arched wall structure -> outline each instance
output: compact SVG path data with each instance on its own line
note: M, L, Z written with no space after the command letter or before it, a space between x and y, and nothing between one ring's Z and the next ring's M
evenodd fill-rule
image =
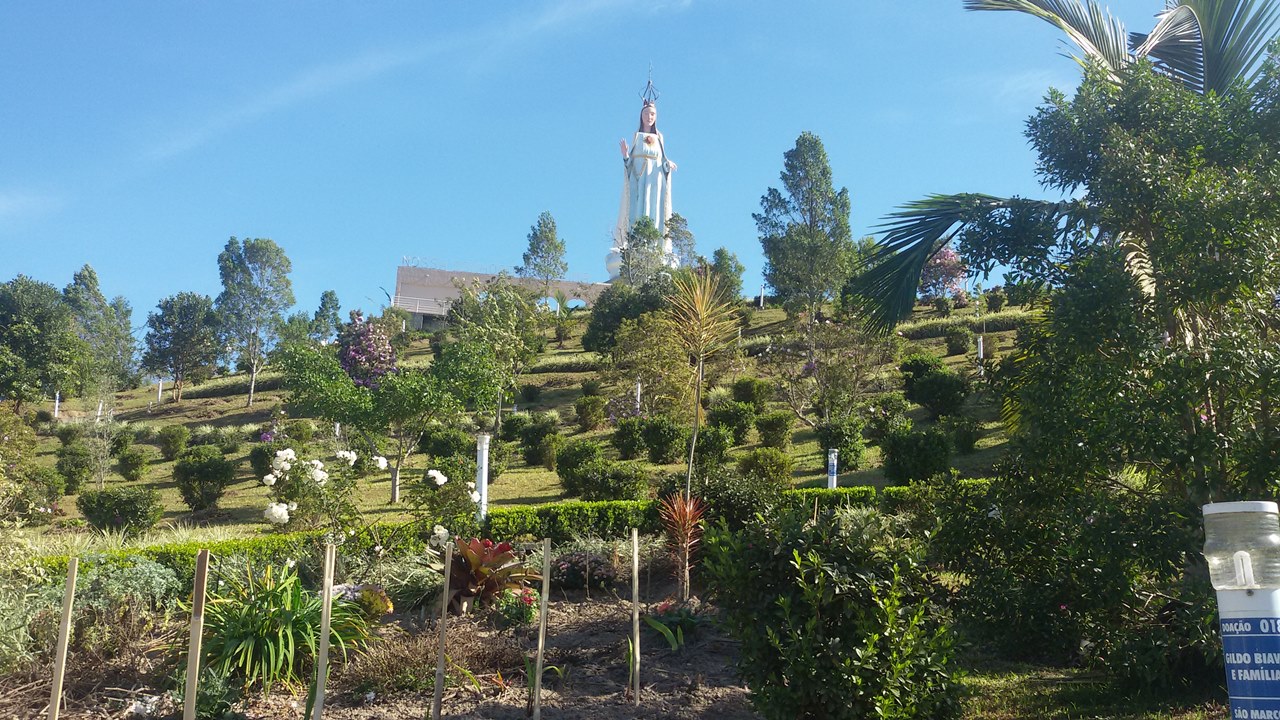
M409 266L400 266L397 270L395 295L393 299L393 306L406 311L411 315L413 328L418 329L432 326L446 317L450 303L461 295L455 280L465 285L474 282L484 283L496 277L492 274ZM592 283L568 281L555 281L551 283L551 290L562 290L568 297L580 299L589 307L609 285L605 283ZM512 277L512 282L540 293L544 284L536 279Z

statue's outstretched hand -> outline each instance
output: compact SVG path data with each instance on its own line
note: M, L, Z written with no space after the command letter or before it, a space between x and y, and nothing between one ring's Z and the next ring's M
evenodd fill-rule
M673 172L677 169L677 165L675 162L667 160L667 172Z
M622 155L625 160L628 156L628 148L627 144L625 140L620 139L619 143Z

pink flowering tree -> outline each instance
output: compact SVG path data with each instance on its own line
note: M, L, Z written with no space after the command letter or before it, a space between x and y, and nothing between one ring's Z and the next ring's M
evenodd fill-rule
M343 370L358 386L373 389L378 387L380 378L396 370L396 353L390 342L390 338L385 328L379 323L366 320L361 312L357 310L350 313L351 322L340 330L338 338L338 359Z
M944 296L953 296L960 292L967 277L968 267L955 251L949 246L945 246L926 262L921 274L919 292L927 300Z

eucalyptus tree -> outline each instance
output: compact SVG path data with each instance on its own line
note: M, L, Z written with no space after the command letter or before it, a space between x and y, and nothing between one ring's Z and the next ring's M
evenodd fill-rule
M162 299L158 304L157 311L149 314L147 321L148 330L144 341L143 368L158 375L167 374L173 381L173 394L176 402L181 402L183 389L187 380L207 375L216 363L219 354L218 331L218 318L210 298L196 293L185 292Z
M253 403L257 376L266 359L266 353L274 344L284 311L295 303L289 276L291 264L283 249L270 239L260 238L240 240L232 236L218 257L219 271L223 288L216 301L221 327L225 340L232 345L241 363L248 367L250 378L247 406Z

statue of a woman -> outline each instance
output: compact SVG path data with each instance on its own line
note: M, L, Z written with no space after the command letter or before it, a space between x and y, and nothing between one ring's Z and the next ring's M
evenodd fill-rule
M639 220L647 217L664 237L664 257L671 258L671 243L665 238L667 221L672 214L670 179L677 166L666 157L663 135L656 128L657 110L653 100L646 99L642 108L639 127L630 144L625 140L619 140L624 164L624 182L618 220L613 234L614 247L606 262L611 279L616 278L621 266L621 250L626 247L627 235Z

